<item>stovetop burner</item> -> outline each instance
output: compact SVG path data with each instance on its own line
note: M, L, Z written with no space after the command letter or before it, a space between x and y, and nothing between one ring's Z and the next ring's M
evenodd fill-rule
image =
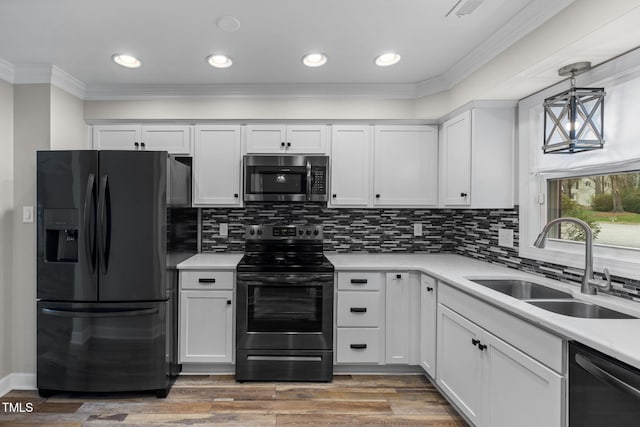
M290 271L333 272L334 268L330 261L323 254L322 226L302 226L290 225L286 226L266 225L253 225L246 228L246 247L244 256L237 266L239 272L272 272L277 271L286 272Z

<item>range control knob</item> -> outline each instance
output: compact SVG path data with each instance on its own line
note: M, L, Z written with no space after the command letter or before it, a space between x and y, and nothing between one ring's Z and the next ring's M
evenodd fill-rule
M301 237L304 233L304 232L301 228L298 232L298 233Z
M319 234L319 230L317 229L315 229L313 233L313 234L317 236Z
M258 229L257 232L258 235L262 235L263 233L262 229Z
M251 234L249 235L254 235L255 234L255 230L253 229L251 229L249 233Z
M306 234L308 237L311 233L311 230L309 229L306 230Z

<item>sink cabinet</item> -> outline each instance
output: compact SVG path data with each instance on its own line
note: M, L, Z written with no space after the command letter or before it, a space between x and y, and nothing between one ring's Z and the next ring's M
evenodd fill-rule
M437 311L437 383L441 389L475 426L500 427L515 426L563 426L564 377L562 360L563 348L561 339L471 297L441 282L438 289L439 299ZM512 336L521 335L520 341L528 340L549 346L537 350L535 358L522 349L506 342L501 336ZM491 328L493 324L501 327Z

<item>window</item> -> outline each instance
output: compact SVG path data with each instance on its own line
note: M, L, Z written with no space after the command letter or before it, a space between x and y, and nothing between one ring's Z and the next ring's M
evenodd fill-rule
M594 243L598 244L640 249L640 172L635 171L623 173L577 176L547 180L547 220L563 217L574 217L584 220L592 228L594 236ZM584 241L584 233L580 228L568 223L561 223L550 237L563 240Z

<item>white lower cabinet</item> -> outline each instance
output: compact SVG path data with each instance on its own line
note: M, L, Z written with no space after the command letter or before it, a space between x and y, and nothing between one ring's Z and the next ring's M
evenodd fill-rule
M433 378L435 378L436 354L436 335L437 331L436 327L437 311L437 285L436 280L429 276L422 274L420 288L420 366Z
M446 298L438 304L437 369L437 384L458 409L476 426L489 427L540 427L563 427L564 376L546 366L450 308ZM514 319L516 326L519 319Z
M410 343L411 339L410 332L411 313L409 307L411 300L410 276L408 272L398 273L386 273L386 325L385 334L386 364L408 364L410 356Z
M233 273L229 272L185 271L180 273L179 338L179 355L180 363L233 363L233 337L234 333L233 320Z

